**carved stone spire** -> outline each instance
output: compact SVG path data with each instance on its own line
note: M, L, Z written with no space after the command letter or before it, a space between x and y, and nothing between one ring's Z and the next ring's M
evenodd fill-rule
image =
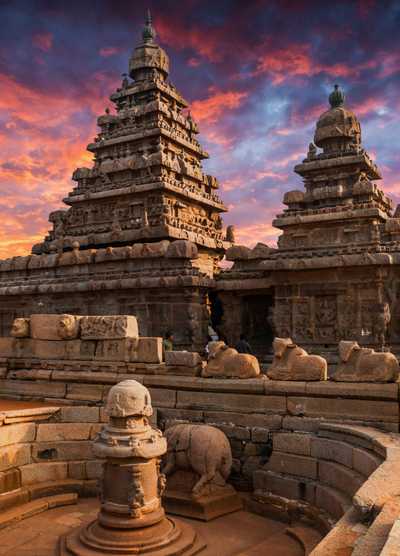
M156 32L153 26L152 25L152 19L150 10L148 8L145 24L143 28L142 34L143 42L147 44L150 43L154 43L154 40L156 36Z
M332 108L336 108L344 105L345 97L344 93L343 92L339 87L339 85L335 84L334 86L334 90L330 93L329 98L329 103Z

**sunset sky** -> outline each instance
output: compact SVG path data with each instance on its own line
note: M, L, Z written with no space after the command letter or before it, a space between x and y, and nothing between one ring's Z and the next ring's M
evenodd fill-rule
M119 84L133 47L138 43L146 9L151 8L159 42L171 57L170 79L190 103L192 112L200 127L199 140L211 155L204 165L206 172L216 175L221 184L221 196L229 208L224 223L236 225L237 241L252 246L258 241L273 244L277 235L270 223L280 208L284 191L301 187L301 180L293 172L293 166L303 158L312 139L316 120L327 107L327 97L334 83L339 83L346 93L347 104L361 120L364 146L377 163L383 175L382 186L397 204L400 200L400 1L371 0L322 2L289 0L271 1L267 0L95 1L24 1L1 2L0 82L0 257L28 254L33 243L40 241L49 228L47 213L62 206L62 199L72 187L71 174L76 166L90 165L91 155L84 150L96 133L96 119L110 103L108 97Z

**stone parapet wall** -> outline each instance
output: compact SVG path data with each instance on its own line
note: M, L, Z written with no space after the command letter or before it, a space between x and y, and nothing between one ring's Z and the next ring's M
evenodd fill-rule
M73 361L63 370L57 370L49 362L48 369L11 369L3 368L0 372L0 397L21 400L38 400L62 406L71 411L67 406L88 406L87 410L100 411L109 389L113 384L129 378L137 380L150 389L154 406L158 411L158 423L161 428L179 422L195 422L215 425L225 432L230 440L234 459L232 480L238 488L251 489L253 472L267 462L272 450L272 441L275 431L314 433L318 431L320 424L326 421L370 426L387 431L399 432L399 383L377 384L348 384L323 381L314 383L275 381L264 378L243 380L225 379L210 379L198 377L149 374L128 371L125 365L119 366L109 363L97 371L74 369ZM156 371L156 366L147 365L144 370Z

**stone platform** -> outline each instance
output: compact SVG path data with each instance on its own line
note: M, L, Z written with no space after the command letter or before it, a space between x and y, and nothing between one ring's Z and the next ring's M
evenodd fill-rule
M275 556L302 556L304 552L299 543L286 533L287 526L283 523L264 518L244 511L240 511L217 519L208 523L183 519L186 523L190 523L201 535L207 543L207 548L201 552L202 556L252 556L256 554L269 553ZM95 518L98 511L98 501L94 499L80 499L77 505L54 509L24 520L0 531L0 556L55 556L59 536L65 534Z

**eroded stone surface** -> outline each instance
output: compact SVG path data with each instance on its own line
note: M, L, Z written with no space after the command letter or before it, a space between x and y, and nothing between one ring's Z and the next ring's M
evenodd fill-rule
M357 342L349 341L341 341L339 345L339 352L340 360L336 369L332 377L333 380L347 382L397 382L399 375L399 364L397 359L392 353L384 352L375 352L373 349L360 347Z
M237 378L244 379L257 377L260 373L260 369L258 361L254 355L238 353L235 349L228 346L223 342L209 342L209 351L208 362L202 372L202 377L218 377Z
M268 377L274 380L313 381L325 380L327 377L327 363L325 359L317 355L310 355L302 348L293 343L290 338L275 338L273 343L274 353L274 358L272 363L267 372Z

